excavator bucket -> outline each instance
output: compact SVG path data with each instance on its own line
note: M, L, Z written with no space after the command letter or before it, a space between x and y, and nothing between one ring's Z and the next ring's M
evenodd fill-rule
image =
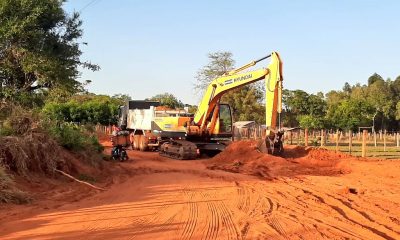
M258 143L257 147L260 152L273 155L279 155L283 154L284 149L283 148L283 140L282 142L283 135L283 131L279 131L276 133L272 133L264 138L259 140Z

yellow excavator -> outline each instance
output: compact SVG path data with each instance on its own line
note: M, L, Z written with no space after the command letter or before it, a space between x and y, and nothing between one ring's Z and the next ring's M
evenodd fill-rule
M164 139L160 147L160 154L169 157L181 159L194 159L202 152L217 152L221 151L227 146L226 140L232 140L233 134L233 129L232 112L230 106L220 102L223 95L227 92L261 80L265 80L266 99L266 137L260 145L260 150L272 154L278 154L283 152L283 142L282 144L283 133L280 129L280 115L282 108L282 62L277 52L272 52L271 54L228 72L215 79L209 84L194 116L186 119L182 127L185 132L184 137ZM269 64L266 68L245 72L243 71L268 58L272 58ZM162 131L162 127L158 130Z

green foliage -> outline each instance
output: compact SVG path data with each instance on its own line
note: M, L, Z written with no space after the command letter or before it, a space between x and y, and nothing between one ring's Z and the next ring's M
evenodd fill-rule
M85 150L93 150L100 153L104 150L102 146L94 135L86 130L84 126L82 126L72 123L51 121L47 121L43 126L50 135L62 146L67 149L76 151Z
M384 80L379 74L375 73L369 77L368 80L368 86L372 85L373 84L377 81L384 81Z
M331 126L335 128L343 129L350 130L348 129L356 130L361 126L370 126L374 110L374 108L366 101L354 99L347 99L349 100L344 100L337 104L328 111L327 117L329 120Z
M118 113L118 107L123 104L122 100L102 95L93 95L90 94L86 95L76 95L67 102L62 103L56 102L50 102L45 105L42 110L42 113L49 117L51 119L60 121L97 124L97 123L105 125L112 124L116 124L116 117Z
M392 111L395 107L394 97L395 97L390 86L392 82L386 81L382 80L384 79L379 79L368 85L367 91L367 95L366 97L368 102L378 111L384 114L385 117L389 118L394 111Z
M296 90L292 91L284 89L282 98L284 108L283 121L284 125L291 126L299 126L306 128L319 129L325 127L325 121L324 116L326 115L327 107L327 103L322 93L313 94L309 94L304 91L300 90Z
M121 101L123 103L128 102L126 101L132 100L131 96L130 96L127 94L116 94L112 96L113 99L117 99Z
M229 104L231 106L233 113L233 117L234 121L244 121L251 120L255 121L259 123L265 123L265 106L258 101L263 98L263 93L258 89L251 85L247 85L238 89L236 89L225 94L222 98L221 102Z
M396 106L396 120L400 120L400 102L398 102Z
M149 98L145 100L155 101L159 101L161 105L161 106L165 106L173 109L182 108L184 107L184 104L173 95L174 94L168 93L164 93L162 94L158 94L150 98Z
M313 129L321 129L325 127L326 126L325 123L324 118L320 116L306 115L302 115L298 117L298 119L300 127L304 128Z
M80 60L81 53L79 40L82 35L81 22L79 18L79 14L75 12L69 15L63 10L62 5L64 1L46 0L39 1L35 0L1 0L0 6L0 97L10 99L15 101L22 97L22 101L33 96L40 89L48 90L49 89L60 88L70 92L82 91L82 84L75 79L79 76L78 67L87 68L93 70L98 70L98 66Z
M356 130L361 126L372 126L374 121L376 129L398 129L399 127L397 120L400 120L400 76L393 81L389 79L385 81L380 75L375 73L368 80L368 85L363 85L359 84L351 85L346 82L342 91L333 90L328 92L324 97L322 93L315 94L309 94L301 90L284 90L283 95L283 102L284 106L283 113L283 120L286 126L298 126L312 128L328 128L351 129Z

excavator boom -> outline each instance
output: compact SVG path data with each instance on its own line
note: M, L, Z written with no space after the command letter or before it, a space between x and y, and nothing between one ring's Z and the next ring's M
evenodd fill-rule
M194 117L194 121L195 125L200 126L200 132L204 134L207 131L211 131L207 127L207 120L213 121L212 116L210 119L210 114L213 114L214 108L218 105L220 100L224 93L260 80L265 80L265 84L266 94L265 98L266 102L266 125L268 130L277 128L277 114L281 112L282 106L281 98L282 96L282 63L278 53L272 52L270 55L251 62L243 66L233 70L214 80L210 83L198 107L198 109ZM244 70L255 65L259 62L270 57L271 61L266 69L262 69L241 73Z

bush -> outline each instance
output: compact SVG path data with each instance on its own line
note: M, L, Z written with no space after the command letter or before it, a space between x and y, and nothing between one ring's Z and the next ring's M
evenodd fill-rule
M99 123L105 125L116 123L117 120L116 115L117 115L119 106L124 103L119 100L112 98L108 96L96 95L98 96L88 95L78 95L65 102L49 102L43 107L42 112L52 120L81 123L84 124L88 123L95 124Z
M96 137L83 126L72 123L61 122L49 121L43 127L60 145L69 150L80 151L85 149L89 150L93 150L99 153L103 151L103 147L98 141Z
M0 120L2 120L2 124L0 126L0 136L21 135L31 132L35 126L34 122L37 121L37 118L33 112L16 105L8 105L1 109L2 113L0 117Z

